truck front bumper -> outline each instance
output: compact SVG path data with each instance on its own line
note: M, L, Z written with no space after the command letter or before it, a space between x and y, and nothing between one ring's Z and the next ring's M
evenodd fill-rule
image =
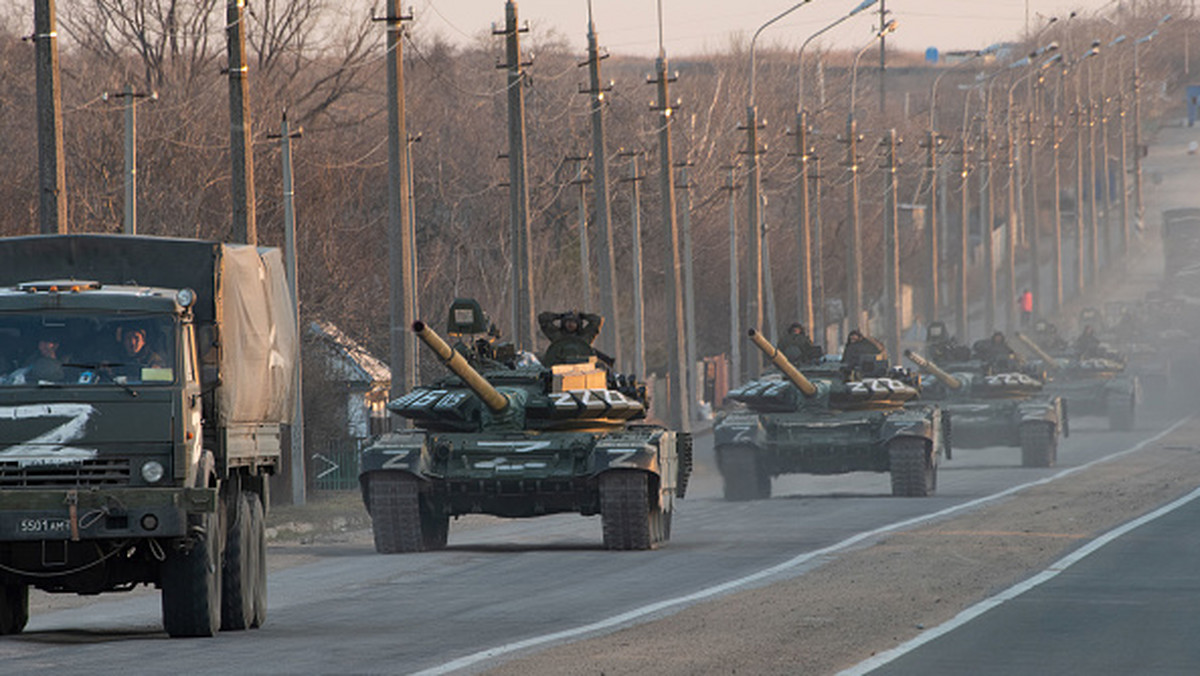
M183 536L187 532L187 514L214 512L217 506L217 488L103 488L60 489L0 489L0 541L78 540Z

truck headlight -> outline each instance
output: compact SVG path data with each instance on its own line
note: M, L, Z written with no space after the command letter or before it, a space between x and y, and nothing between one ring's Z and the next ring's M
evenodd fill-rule
M158 482L165 476L165 470L162 464L156 461L152 460L143 464L141 468L141 474L143 479L148 483L153 484Z

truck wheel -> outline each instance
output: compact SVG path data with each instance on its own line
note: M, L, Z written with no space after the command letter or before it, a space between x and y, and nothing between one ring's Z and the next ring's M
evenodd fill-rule
M771 494L771 485L770 476L763 471L759 464L755 449L750 446L731 446L721 449L720 458L720 467L724 485L724 498L729 501L743 501L769 498Z
M238 491L231 499L226 537L226 545L223 558L222 583L221 630L244 630L251 626L254 616L254 585L256 578L253 562L256 553L250 504L245 491Z
M253 617L250 627L255 628L261 627L265 623L267 615L267 567L265 521L265 511L261 496L256 493L249 493L253 550L252 570L254 575L253 594Z
M1052 467L1056 464L1057 454L1057 430L1053 424L1044 422L1029 422L1020 426L1020 437L1023 467L1032 467L1043 468Z
M925 497L933 495L936 490L936 476L937 468L931 453L927 453L925 440L918 438L896 438L888 443L888 450L892 495L900 497Z
M24 630L29 617L29 585L18 583L0 584L0 635L18 634Z
M1110 397L1107 405L1110 431L1130 431L1134 429L1135 419L1135 405L1133 397Z
M189 522L194 541L192 547L187 552L170 548L161 568L162 605L163 624L166 631L171 637L210 637L215 635L221 626L222 527L220 500L217 513L190 515Z
M662 511L660 507L650 507L648 476L644 471L607 471L599 476L599 486L604 547L610 550L651 550L662 538Z
M385 554L419 552L424 550L419 505L419 487L417 477L401 472L373 472L369 474L368 499L376 552Z

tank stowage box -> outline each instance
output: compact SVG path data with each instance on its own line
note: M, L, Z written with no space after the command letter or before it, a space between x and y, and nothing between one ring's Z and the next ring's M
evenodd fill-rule
M266 477L281 464L281 426L289 423L293 404L293 369L297 356L294 314L279 250L196 240L104 235L60 235L0 239L0 634L20 632L27 621L29 586L50 592L93 594L151 584L161 588L163 624L171 636L210 636L218 630L258 627L266 617L265 511L268 505Z
M362 451L360 480L365 503L372 519L376 550L382 553L413 552L443 548L447 543L450 518L474 512L518 519L565 512L601 516L604 547L617 550L650 549L669 538L675 499L684 495L691 468L691 436L638 421L646 416L644 388L630 378L607 373L593 358L583 364L557 365L551 369L502 358L484 341L446 343L430 327L418 322L413 329L453 374L418 388L389 404L392 411L413 421L417 429L382 435ZM457 299L454 307L481 312L473 299ZM462 337L452 324L450 334Z
M816 367L800 372L758 333L750 330L751 339L785 375L763 377L733 390L726 396L742 405L720 415L713 426L717 460L724 482L724 495L727 500L745 500L771 497L771 477L795 473L828 475L862 471L890 473L893 496L927 496L935 493L938 463L947 450L946 422L937 406L913 402L919 392L909 384L893 378L859 378L837 365Z

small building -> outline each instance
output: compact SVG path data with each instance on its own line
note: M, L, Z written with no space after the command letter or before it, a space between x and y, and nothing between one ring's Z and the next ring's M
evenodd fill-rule
M390 387L390 368L331 322L317 320L310 323L308 333L309 343L314 349L309 364L319 364L325 381L344 398L340 407L344 415L343 433L351 439L362 440L387 431L389 423L386 406Z

